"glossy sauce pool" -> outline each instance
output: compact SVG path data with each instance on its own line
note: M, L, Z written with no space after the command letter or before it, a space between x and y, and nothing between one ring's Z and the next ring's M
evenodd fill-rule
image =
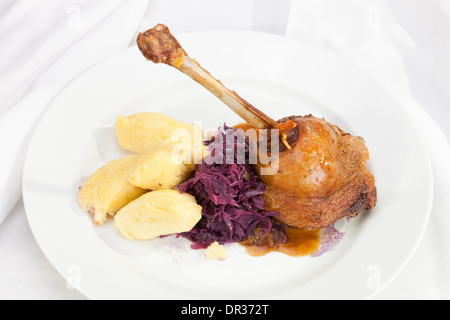
M295 228L287 227L286 232L288 240L282 244L277 244L273 246L265 245L267 246L246 245L240 244L245 247L248 253L252 256L262 256L270 252L274 251L283 253L292 256L296 257L305 256L311 255L317 251L320 245L321 239L320 233L320 229L312 230L299 229Z
M270 252L274 251L297 257L310 255L316 252L320 245L321 240L320 229L313 230L309 230L287 227L286 232L288 240L285 243L272 246L267 245L263 246L240 244L245 247L248 253L252 256L262 256ZM240 129L245 132L249 129L255 129L246 123L241 123L234 126L233 129Z

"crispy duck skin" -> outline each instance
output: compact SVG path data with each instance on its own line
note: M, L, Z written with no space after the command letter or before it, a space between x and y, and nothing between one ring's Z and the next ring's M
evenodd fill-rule
M296 122L299 130L299 138L291 146L291 150L280 152L278 160L278 173L271 175L259 175L266 185L264 197L265 209L280 212L276 219L290 226L301 228L313 229L325 227L344 217L355 217L364 209L369 210L375 206L377 199L377 194L374 177L366 168L366 163L369 157L369 153L363 139L346 133L336 126L324 120L309 116L293 116L279 120L282 122L288 119ZM261 172L262 165L257 165L257 171Z
M315 229L325 227L344 217L354 217L362 211L371 209L376 205L377 195L374 178L365 165L370 155L363 139L342 131L339 127L324 120L310 116L291 116L275 121L253 106L213 77L185 52L166 26L160 24L138 35L137 44L144 56L155 63L164 63L177 69L193 79L217 97L247 122L250 127L259 128L279 129L284 137L285 149L281 143L278 159L278 171L270 175L263 175L263 165L257 163L256 168L266 185L264 197L265 206L267 210L280 212L276 219L285 224L296 228ZM284 133L282 128L287 128Z

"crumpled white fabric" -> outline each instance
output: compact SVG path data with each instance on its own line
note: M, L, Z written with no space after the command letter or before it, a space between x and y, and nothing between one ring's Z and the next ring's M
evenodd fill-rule
M178 0L165 1L157 0L104 0L94 1L82 0L70 1L4 0L0 5L0 107L0 150L8 150L1 155L0 180L0 225L21 195L21 176L24 159L30 138L41 114L68 82L87 68L104 59L135 43L136 34L161 22L170 26L172 32L176 33L212 29L254 30L275 32L280 34L284 33L284 24L278 22L287 20L291 0L279 0L275 7L272 0L231 0L227 1L195 0L188 1Z
M450 91L446 89L450 81L450 39L445 30L450 30L450 2L443 0L422 1L418 0L339 0L307 0L305 1L293 1L286 36L310 43L324 48L344 57L360 66L374 77L402 103L407 106L417 125L427 142L434 174L434 199L430 221L426 232L416 252L401 273L376 298L381 299L450 299L450 235L446 229L450 224L450 200L448 196L450 189L450 150L447 138L450 137L449 116Z

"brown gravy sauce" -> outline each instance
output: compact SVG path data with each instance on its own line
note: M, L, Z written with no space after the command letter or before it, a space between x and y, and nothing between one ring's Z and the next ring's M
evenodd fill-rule
M279 252L296 257L311 255L317 251L320 245L321 240L320 233L320 229L312 230L301 229L287 227L286 232L288 240L282 244L275 244L274 246L264 245L265 246L248 245L240 244L246 248L248 254L255 257L262 256L272 251Z
M313 230L309 230L287 227L286 230L287 240L284 244L264 245L248 245L241 243L242 246L246 248L247 252L252 256L262 256L270 252L280 252L294 257L307 256L316 252L320 245L321 240L320 229ZM255 129L247 123L239 123L232 128L236 129L240 129L245 132L249 129Z

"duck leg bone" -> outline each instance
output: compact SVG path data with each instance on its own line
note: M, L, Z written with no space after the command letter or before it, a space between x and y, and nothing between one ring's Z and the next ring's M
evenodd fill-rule
M137 38L137 44L140 50L145 57L155 63L163 63L173 67L179 70L197 82L217 97L250 125L257 128L277 128L277 123L272 119L253 106L242 98L235 92L225 87L220 81L216 79L196 61L188 56L176 39L165 25L159 24L143 33L140 33Z

